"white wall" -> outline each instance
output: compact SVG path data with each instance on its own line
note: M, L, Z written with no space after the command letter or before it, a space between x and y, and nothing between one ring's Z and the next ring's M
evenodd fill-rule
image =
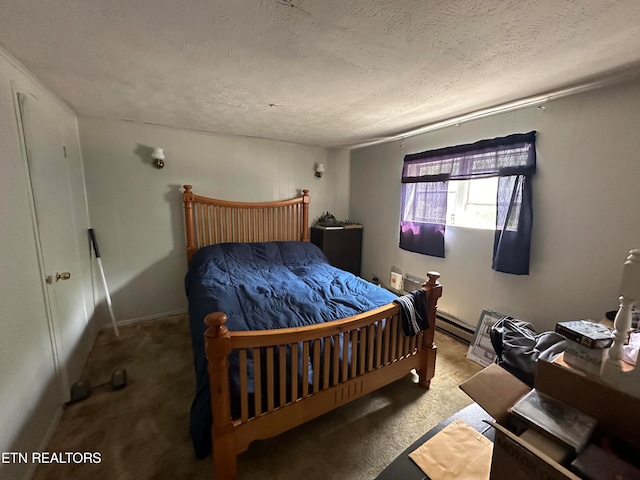
M295 197L301 189L310 189L310 218L315 219L327 209L339 218L348 218L349 174L349 152L245 137L218 135L131 122L82 116L79 120L92 225L96 232L116 317L120 321L152 317L187 309L183 281L186 270L182 184L192 184L195 194L238 201L267 201ZM150 152L153 147L164 147L166 158L165 168L158 170L151 166ZM322 179L314 179L314 163L324 163L326 170Z
M0 267L0 452L16 451L29 452L44 448L43 442L56 423L63 398L58 376L55 370L45 305L45 299L34 227L35 223L28 175L19 128L15 99L15 91L33 94L41 104L52 110L61 127L61 135L65 138L69 155L70 179L74 189L74 214L79 223L74 233L86 243L87 215L76 120L72 112L42 87L10 56L0 49L0 160L3 169L0 178L0 225L2 225ZM88 349L93 342L95 329L84 328L74 333L78 341L78 356L73 358L80 364L69 367L79 371L84 363ZM82 287L88 309L92 310L90 264L89 256L81 261L82 271L73 273L82 277ZM35 466L22 464L0 464L0 478L23 478Z
M495 115L412 137L399 141L352 151L351 192L351 215L364 224L363 277L377 275L386 282L392 266L399 267L403 272L423 276L429 270L440 270L444 287L441 309L475 326L482 310L488 308L532 322L539 331L553 328L557 321L585 318L601 319L606 311L617 309L618 287L624 262L629 250L640 247L640 137L638 133L640 113L640 85L637 80L548 102L543 111L533 107ZM491 270L493 232L451 227L446 230L446 259L441 259L404 251L398 247L401 192L400 180L404 155L412 153L532 130L537 130L538 171L534 180L534 218L530 276L516 276Z

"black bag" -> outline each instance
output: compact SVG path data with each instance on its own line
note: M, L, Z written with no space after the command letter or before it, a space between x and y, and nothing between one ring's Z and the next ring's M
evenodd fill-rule
M566 349L566 341L563 336L555 332L546 332L537 334L530 323L508 317L504 317L490 328L490 339L497 356L496 363L514 375L529 386L533 388L538 359L550 361Z

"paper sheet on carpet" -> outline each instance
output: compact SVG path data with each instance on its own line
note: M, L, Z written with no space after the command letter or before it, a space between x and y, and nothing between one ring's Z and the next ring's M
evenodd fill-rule
M490 473L493 443L462 420L456 420L408 455L431 480L452 480L456 479L475 480L489 480Z

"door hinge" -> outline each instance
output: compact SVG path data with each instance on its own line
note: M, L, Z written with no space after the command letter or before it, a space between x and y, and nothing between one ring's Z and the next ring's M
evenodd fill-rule
M67 156L66 145L63 145L63 149L64 157L67 158Z

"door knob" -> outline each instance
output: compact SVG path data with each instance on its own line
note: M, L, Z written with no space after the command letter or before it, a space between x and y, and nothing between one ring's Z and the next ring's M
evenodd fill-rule
M69 272L63 272L61 273L56 273L55 277L56 281L56 282L60 280L66 280L70 279L71 275L71 273Z

